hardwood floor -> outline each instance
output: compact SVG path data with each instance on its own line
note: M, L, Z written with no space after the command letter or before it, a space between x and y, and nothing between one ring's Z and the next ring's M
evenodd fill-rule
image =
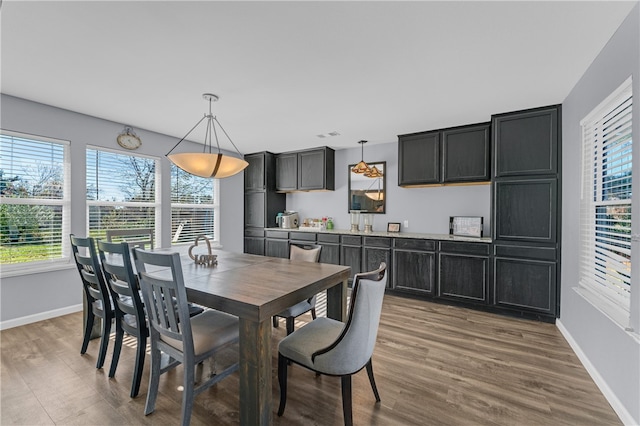
M620 421L554 325L499 316L476 311L386 295L373 365L382 402L376 404L364 370L354 376L354 424L359 425L620 425ZM93 339L85 356L79 354L82 337L81 312L0 332L1 361L0 368L0 425L90 424L95 425L178 424L182 393L177 390L182 376L180 369L162 376L156 412L148 416L143 415L148 379L148 358L139 397L129 398L136 341L125 343L115 379L108 379L112 343L104 369L95 370L98 339ZM285 334L284 322L273 332L273 417L275 425L341 425L342 415L339 378L318 376L298 366L290 368L287 408L282 418L274 414L280 397L277 382L277 343ZM192 424L238 425L238 377L236 373L195 398ZM306 313L296 327L311 319ZM205 363L202 373L207 374L212 363Z

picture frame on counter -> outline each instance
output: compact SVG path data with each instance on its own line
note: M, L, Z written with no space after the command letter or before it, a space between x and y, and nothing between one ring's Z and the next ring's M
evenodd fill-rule
M454 216L451 216L449 223L449 235L475 237L483 237L483 217Z
M393 233L397 233L400 232L401 224L399 223L389 222L387 225L387 232Z

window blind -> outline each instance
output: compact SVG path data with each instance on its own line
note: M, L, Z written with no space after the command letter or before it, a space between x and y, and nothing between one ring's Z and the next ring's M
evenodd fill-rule
M155 228L159 211L159 205L156 199L157 159L89 148L86 152L86 173L88 220L89 235L96 238L106 238L106 229Z
M0 134L0 243L0 263L4 265L13 265L20 269L19 263L31 265L35 262L49 262L68 258L70 253L68 241L70 204L69 199L69 186L68 142L28 135L2 130Z
M204 235L214 242L218 239L216 231L218 210L217 196L218 180L202 178L185 172L172 164L171 169L171 209L172 243L193 242L198 235Z
M626 84L582 122L583 134L583 167L581 213L581 284L595 291L628 312L631 287L632 159L632 97L630 81Z

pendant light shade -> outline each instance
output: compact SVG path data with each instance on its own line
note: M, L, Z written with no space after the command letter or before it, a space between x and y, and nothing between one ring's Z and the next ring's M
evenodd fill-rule
M243 170L248 166L248 162L244 160L242 155L217 119L211 112L211 103L220 99L217 95L206 93L202 97L209 102L209 113L204 115L196 124L166 155L169 160L178 167L188 173L205 178L224 178L232 176ZM207 121L203 152L172 153L172 151L196 129L206 118ZM239 157L232 156L222 153L220 147L215 124L216 123L236 150ZM216 138L217 153L212 152L212 136Z
M368 142L365 140L361 140L358 142L361 146L361 153L362 151L361 161L357 164L351 169L352 172L358 174L365 174L368 170L369 172L370 168L366 162L364 162L363 155L364 144Z

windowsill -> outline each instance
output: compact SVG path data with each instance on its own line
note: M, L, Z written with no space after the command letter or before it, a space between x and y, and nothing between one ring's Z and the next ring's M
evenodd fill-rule
M587 288L581 287L573 287L573 290L590 304L603 315L625 332L629 334L636 342L640 343L640 331L630 327L629 313L613 303L608 301Z
M31 265L26 265L18 267L10 267L13 265L3 266L0 272L0 278L5 279L5 278L30 275L50 272L69 269L74 269L76 266L68 260L63 260L56 262L48 262Z

